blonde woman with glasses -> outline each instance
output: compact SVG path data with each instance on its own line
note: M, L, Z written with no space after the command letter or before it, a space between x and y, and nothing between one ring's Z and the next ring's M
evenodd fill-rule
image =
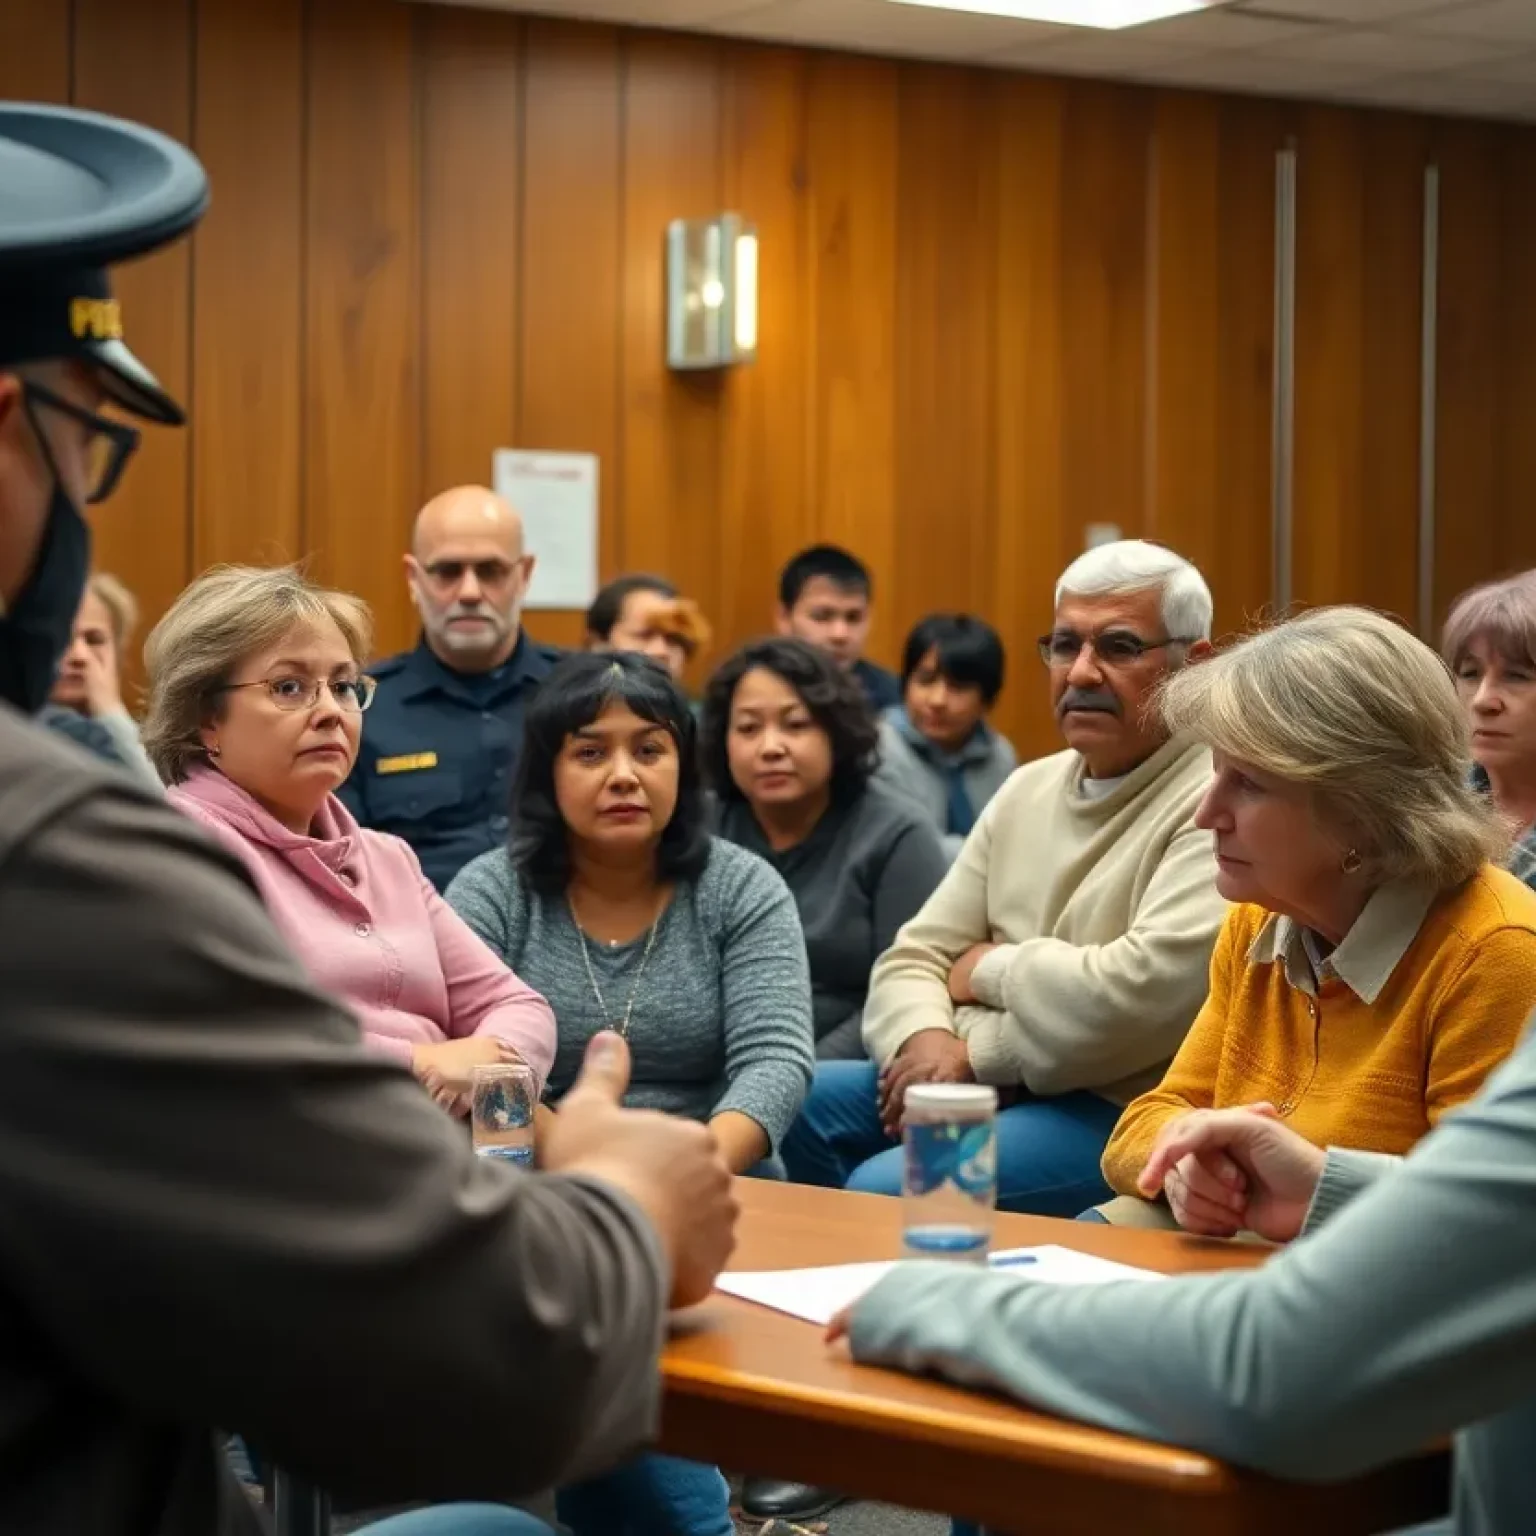
M242 860L283 932L318 984L353 1008L370 1045L409 1067L447 1110L463 1114L472 1067L507 1060L525 1061L543 1084L553 1060L556 1027L549 1006L492 954L425 879L416 856L401 838L360 828L334 792L351 771L374 684L361 670L372 638L369 612L359 598L314 586L293 568L218 567L188 586L148 638L145 654L150 694L143 741L174 803Z

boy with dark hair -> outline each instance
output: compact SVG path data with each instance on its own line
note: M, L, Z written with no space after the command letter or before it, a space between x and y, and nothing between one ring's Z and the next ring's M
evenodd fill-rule
M821 544L803 550L789 561L780 576L777 624L780 634L797 637L823 650L857 679L876 714L901 701L901 687L894 674L862 657L870 628L872 584L867 567L853 555L838 546Z

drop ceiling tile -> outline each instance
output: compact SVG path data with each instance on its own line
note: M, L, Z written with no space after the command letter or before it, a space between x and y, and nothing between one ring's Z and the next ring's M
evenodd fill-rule
M1498 42L1536 42L1536 0L1473 0L1448 9L1408 18L1403 24L1405 30L1436 35L1482 39Z
M796 41L875 52L915 54L949 58L979 58L1029 43L1076 33L1078 29L997 16L873 0L778 0L734 12L713 25L710 29L737 35Z
M1202 50L1175 43L1158 41L1141 35L1143 28L1115 31L1090 31L1073 28L1056 40L1000 54L988 61L995 64L1014 65L1050 72L1114 75L1152 65L1187 59Z
M1374 72L1427 72L1450 69L1492 57L1505 50L1503 45L1484 40L1367 28L1313 30L1310 34L1277 41L1263 51L1273 56L1308 62L1344 63Z
M1243 0L1236 9L1286 17L1300 17L1335 24L1397 24L1404 18L1455 8L1462 0Z
M1494 57L1464 66L1455 73L1473 79L1528 85L1536 89L1536 51L1516 47Z
M1377 105L1489 117L1529 117L1536 112L1536 87L1506 82L1475 80L1452 74L1426 74L1394 77L1365 83L1359 93L1362 99Z
M1278 58L1261 52L1224 52L1208 57L1211 68L1208 83L1210 89L1292 96L1324 95L1345 91L1373 76L1359 66L1335 61L1301 61Z
M1177 43L1193 49L1214 51L1226 48L1264 47L1286 39L1307 35L1316 30L1317 24L1305 20L1247 13L1223 8L1181 15L1143 24L1122 34L1146 37L1151 40Z

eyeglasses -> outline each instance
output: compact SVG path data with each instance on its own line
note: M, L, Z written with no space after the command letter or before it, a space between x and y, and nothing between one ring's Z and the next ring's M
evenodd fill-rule
M376 681L364 675L355 679L325 680L285 676L243 683L222 685L213 691L218 693L265 687L275 705L285 711L294 712L313 708L318 701L322 690L328 687L338 707L347 713L360 713L368 709L375 695Z
M116 487L127 464L142 440L138 429L83 408L33 381L23 380L23 395L33 427L56 475L59 470L33 405L40 405L57 412L86 428L90 434L86 444L88 477L86 499L88 504L100 503L108 498Z
M433 584L444 588L459 585L467 571L473 571L478 587L494 589L504 585L511 579L521 562L511 563L497 558L475 561L453 560L435 561L423 567L424 573Z
M1037 643L1041 659L1048 666L1069 665L1076 661L1086 646L1103 665L1112 668L1127 666L1140 659L1149 652L1193 642L1181 637L1169 637L1155 641L1147 641L1127 630L1111 629L1096 635L1083 636L1074 631L1062 630L1040 637Z

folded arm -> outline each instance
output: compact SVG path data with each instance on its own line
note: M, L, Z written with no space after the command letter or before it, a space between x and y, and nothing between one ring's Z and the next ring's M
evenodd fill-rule
M955 1031L955 1006L948 989L949 973L955 961L970 948L991 938L987 888L993 824L999 800L995 798L987 807L948 872L915 916L901 927L890 947L875 964L863 1018L863 1039L870 1058L883 1067L896 1057L908 1039L927 1030Z
M1058 1094L1120 1081L1170 1059L1178 1048L1206 993L1208 957L1227 908L1215 889L1210 834L1191 826L1175 835L1148 883L1131 926L1124 935L1102 945L1078 945L1047 936L999 946L977 965L970 982L978 1002L1003 1011L995 1031L972 1031L969 1042L973 1066L981 1082L1022 1083L1037 1094Z

